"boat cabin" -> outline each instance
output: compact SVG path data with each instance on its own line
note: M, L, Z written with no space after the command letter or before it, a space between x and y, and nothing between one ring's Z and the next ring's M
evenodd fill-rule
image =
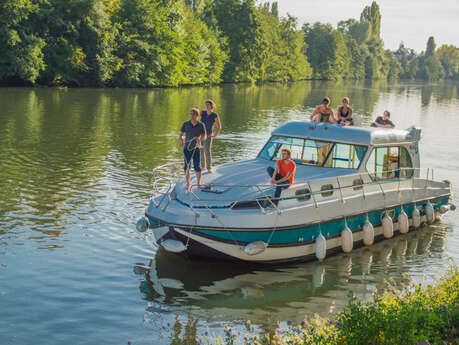
M420 162L419 158L418 145L421 130L414 127L404 130L368 127L340 126L332 124L301 121L294 121L283 124L273 131L271 137L260 152L257 158L272 161L276 161L281 158L281 148L289 148L292 152L292 159L297 163L297 173L301 170L301 166L318 167L341 170L337 175L342 175L344 168L350 173L368 173L375 180L382 180L402 177L406 178L418 176Z

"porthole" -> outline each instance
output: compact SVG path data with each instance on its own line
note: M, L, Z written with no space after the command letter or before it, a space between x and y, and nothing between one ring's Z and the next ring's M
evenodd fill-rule
M362 179L360 177L359 179L355 179L353 182L353 190L359 190L363 189L363 185L364 183Z
M333 195L333 188L334 188L332 184L321 185L321 193L322 197L328 197Z
M306 201L310 199L311 197L311 192L309 189L305 188L303 189L298 189L295 193L295 195L298 201Z

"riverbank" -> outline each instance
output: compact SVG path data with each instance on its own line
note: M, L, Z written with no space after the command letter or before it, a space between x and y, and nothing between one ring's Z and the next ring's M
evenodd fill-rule
M457 267L451 267L449 271L433 286L410 285L402 289L389 289L385 292L377 295L370 302L362 302L350 295L348 304L342 312L338 313L334 319L328 319L317 316L298 325L290 325L285 329L270 335L260 336L253 333L253 328L249 320L246 324L247 333L243 339L238 339L230 328L225 329L225 337L222 342L219 338L214 344L275 345L304 345L308 344L339 345L353 345L370 344L374 345L393 344L401 345L424 344L459 344L459 271Z

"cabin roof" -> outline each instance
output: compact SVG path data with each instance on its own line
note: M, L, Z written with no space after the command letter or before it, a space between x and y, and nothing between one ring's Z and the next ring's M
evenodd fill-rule
M420 138L420 129L412 127L407 130L369 127L343 126L327 123L321 123L305 121L292 121L283 124L273 131L271 135L294 137L307 139L307 138L327 141L366 145L393 144L411 142L417 142Z

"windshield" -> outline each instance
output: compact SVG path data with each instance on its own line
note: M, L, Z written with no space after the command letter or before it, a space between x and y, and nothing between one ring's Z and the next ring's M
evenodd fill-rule
M357 169L367 150L367 146L362 146L347 144L330 142L313 139L305 139L276 136L272 136L258 156L264 159L275 161L281 158L281 152L282 148L289 148L292 152L292 158L297 164L329 167L336 168L342 168Z

